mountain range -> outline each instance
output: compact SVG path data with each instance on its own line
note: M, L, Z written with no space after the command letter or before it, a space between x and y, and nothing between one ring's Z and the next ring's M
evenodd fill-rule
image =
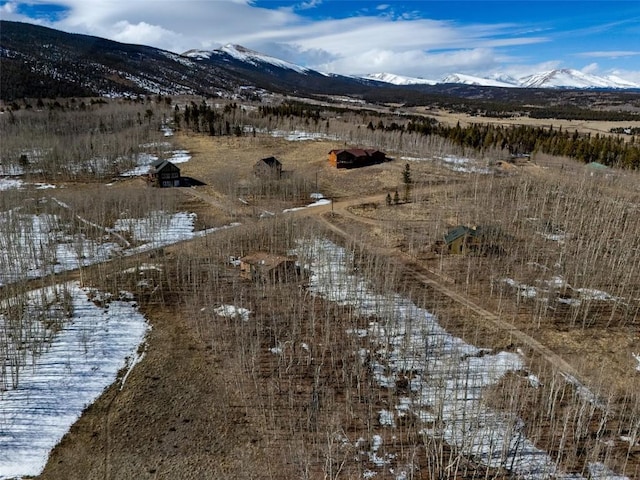
M418 102L428 96L497 99L525 98L524 91L535 90L537 98L550 96L543 91L575 89L599 89L624 91L640 86L615 77L598 77L574 70L555 70L517 79L498 73L489 79L454 73L438 81L407 77L388 73L363 76L347 76L321 72L236 45L229 45L213 50L192 50L179 54L147 46L126 44L92 36L68 33L27 23L0 21L0 99L7 101L26 97L119 96L148 94L225 96L236 94L239 90L264 89L272 92L299 95L349 95L372 101Z
M352 78L359 78L369 81L375 81L392 84L397 86L418 85L459 84L491 87L514 88L562 88L585 89L593 88L604 89L638 89L640 85L614 76L603 77L585 73L575 69L556 69L517 78L504 74L497 73L489 77L481 77L457 73L448 75L438 81L421 78L408 77L390 73L376 73ZM263 68L271 66L279 69L290 70L303 75L322 75L329 78L333 74L326 74L267 55L238 45L229 44L214 50L189 50L181 55L198 60L210 60L214 58L224 59L225 55L258 68Z
M440 80L433 80L402 76L389 73L377 73L364 76L364 78L398 85L427 85L448 84L452 83L492 87L513 88L556 88L579 89L639 89L640 85L613 75L603 76L598 76L571 69L555 69L517 78L499 72L488 77L481 77L456 73L448 75Z

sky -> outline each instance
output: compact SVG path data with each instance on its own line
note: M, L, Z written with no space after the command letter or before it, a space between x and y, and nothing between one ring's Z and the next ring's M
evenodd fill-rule
M27 1L0 0L0 19L41 24L68 32L89 34L121 42L148 45L179 53L192 49L210 50L229 43L236 44L323 72L357 75L383 72L436 80L453 73L483 76L507 74L517 78L558 68L571 68L598 75L616 75L629 81L640 82L640 1L533 0L529 1L384 0L380 1L316 0L36 0Z

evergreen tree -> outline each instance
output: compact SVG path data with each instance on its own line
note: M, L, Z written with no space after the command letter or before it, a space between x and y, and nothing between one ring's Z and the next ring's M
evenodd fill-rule
M404 185L405 191L404 202L408 202L410 198L411 188L413 182L409 163L406 163L402 176L402 178Z

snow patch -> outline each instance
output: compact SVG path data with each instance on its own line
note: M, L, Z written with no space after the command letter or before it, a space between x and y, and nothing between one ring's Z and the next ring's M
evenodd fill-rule
M640 371L640 354L638 354L632 353L632 355L638 364L636 367L636 370L639 371Z
M351 253L327 240L314 239L299 243L294 253L311 269L308 286L309 292L341 305L350 305L362 318L378 318L369 325L370 354L365 348L360 357L369 365L372 376L381 387L393 388L401 378L413 396L395 408L398 412L413 413L424 425L422 432L426 435L437 436L466 455L490 467L507 468L516 476L533 480L546 480L551 477L560 480L584 480L582 476L562 472L548 453L538 448L527 438L524 421L512 413L490 409L483 400L483 392L510 372L524 369L524 360L518 353L508 352L488 353L453 336L444 330L434 315L395 293L379 294L350 269ZM376 465L384 465L390 458L378 454L383 439L378 436L374 438L369 460ZM599 402L592 393L574 379L566 378L574 383L579 394L591 402Z
M107 386L115 381L118 371L127 365L127 358L135 360L137 350L149 328L144 318L129 301L110 301L108 309L100 308L90 301L87 291L73 283L67 285L72 296L73 314L51 341L50 346L39 355L28 353L27 366L21 371L19 388L0 392L0 417L2 421L0 432L0 478L30 476L38 476L45 465L51 450L80 416L84 408L94 402ZM130 368L142 358L129 362ZM40 289L33 294L41 295Z
M230 318L236 318L240 319L244 321L248 321L251 311L245 308L239 307L232 305L224 304L217 308L213 311L219 316Z
M299 207L291 208L283 210L283 213L296 212L294 211L304 210L302 209L317 207L317 206L330 205L332 200L323 198L321 199L316 201L303 207Z

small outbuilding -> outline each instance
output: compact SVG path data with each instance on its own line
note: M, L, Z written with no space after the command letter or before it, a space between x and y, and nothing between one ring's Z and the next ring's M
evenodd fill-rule
M181 184L181 176L180 169L174 164L166 160L158 160L151 164L148 175L148 181L158 187L179 187Z
M296 264L297 257L292 256L286 256L273 254L266 252L257 252L240 258L240 276L248 280L268 282L275 283L295 280L298 276L298 268Z
M504 237L503 233L496 227L485 226L469 227L463 225L459 225L450 229L444 237L444 241L440 246L444 253L455 254L464 254L471 253L478 254L499 253L503 252L499 240Z
M334 149L329 152L328 160L331 165L337 168L357 168L382 163L386 161L386 154L381 151L373 149Z
M261 178L278 179L282 176L282 163L274 157L267 157L260 160L253 166L253 171L256 176Z
M585 165L587 170L591 176L598 175L605 175L611 172L611 169L605 165L598 162L591 162Z

